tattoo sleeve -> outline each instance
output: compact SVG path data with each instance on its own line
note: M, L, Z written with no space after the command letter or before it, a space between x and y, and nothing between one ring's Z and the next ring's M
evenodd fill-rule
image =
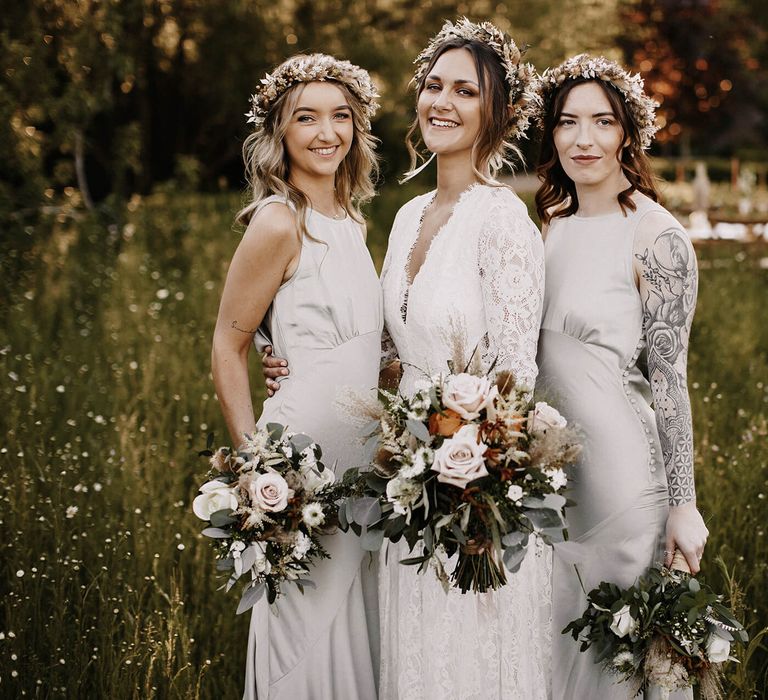
M695 254L686 233L678 228L668 228L656 236L651 246L640 253L635 254L641 265L640 290L643 308L643 321L648 349L648 369L657 423L668 481L670 505L682 505L695 499L691 408L687 385L687 355L690 330L696 302L698 275Z

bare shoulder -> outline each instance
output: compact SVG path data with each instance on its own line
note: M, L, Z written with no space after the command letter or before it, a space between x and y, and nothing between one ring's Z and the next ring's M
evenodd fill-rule
M294 213L286 204L279 202L270 202L255 214L250 221L243 236L242 245L247 248L262 249L266 248L288 252L300 249L300 238Z

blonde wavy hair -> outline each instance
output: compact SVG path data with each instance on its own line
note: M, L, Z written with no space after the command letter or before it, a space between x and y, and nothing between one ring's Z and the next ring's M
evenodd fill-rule
M295 219L300 236L310 236L306 226L306 216L310 203L306 194L290 183L290 161L284 143L284 138L294 111L306 82L299 82L290 87L277 98L268 113L263 125L245 139L243 150L249 202L236 214L236 221L247 226L260 201L272 195L282 196L293 205ZM375 150L378 140L371 134L365 106L344 84L333 80L324 80L339 88L344 94L352 113L354 133L351 149L336 171L335 184L337 200L354 220L363 223L360 207L375 195L375 184L379 171L378 159Z

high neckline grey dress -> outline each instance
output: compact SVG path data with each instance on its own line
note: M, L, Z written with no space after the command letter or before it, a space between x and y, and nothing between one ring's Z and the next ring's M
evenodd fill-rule
M307 218L308 237L303 240L298 268L292 277L280 287L263 323L274 347L274 354L288 360L291 372L276 395L265 400L258 426L274 421L308 434L322 446L324 464L334 468L338 479L346 468L361 465L362 445L358 429L341 419L333 404L343 387L369 391L377 387L383 318L380 285L359 224L352 219L334 220L310 209ZM303 596L295 586L286 584L273 612L263 597L252 612L246 667L244 700L374 700L378 670L378 614L376 592L377 567L353 533L339 533L325 538L324 546L333 558L321 561L310 573L317 589L306 589ZM260 206L283 199L270 196Z
M640 220L651 211L667 211L644 195L634 195L637 211L585 218L574 216L552 220L545 244L546 283L544 309L537 359L539 370L536 389L539 400L549 400L583 430L585 447L580 462L569 471L570 495L577 505L567 511L570 541L556 547L553 580L553 700L628 700L628 687L604 671L591 652L581 653L577 641L558 633L586 607L586 593L605 580L627 588L652 565L662 562L665 527L668 511L668 487L645 364L646 348L641 299L633 274L633 241ZM691 693L673 693L670 698L691 698ZM654 688L644 698L661 697Z

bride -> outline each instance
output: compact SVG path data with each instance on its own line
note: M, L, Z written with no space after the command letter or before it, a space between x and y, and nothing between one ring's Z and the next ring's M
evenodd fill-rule
M535 358L543 301L544 265L542 240L521 199L493 178L527 125L533 69L521 62L521 54L514 42L489 23L475 24L463 19L455 24L448 22L416 60L417 116L408 135L413 174L417 155L411 141L417 131L437 161L437 188L406 203L395 218L381 278L386 329L385 360L399 359L403 370L399 391L408 395L424 372L445 371L459 341L466 358L477 348L484 369L511 370L517 379L533 389L537 372ZM382 550L379 586L381 625L381 669L379 695L382 700L548 699L551 632L551 553L540 545L531 548L518 573L508 577L508 585L495 592L468 595L451 588L447 594L434 576L417 574L416 569L398 563L410 554L402 541ZM284 369L264 370L267 378L287 374ZM266 366L280 367L281 359L273 358ZM269 381L270 392L278 385Z

